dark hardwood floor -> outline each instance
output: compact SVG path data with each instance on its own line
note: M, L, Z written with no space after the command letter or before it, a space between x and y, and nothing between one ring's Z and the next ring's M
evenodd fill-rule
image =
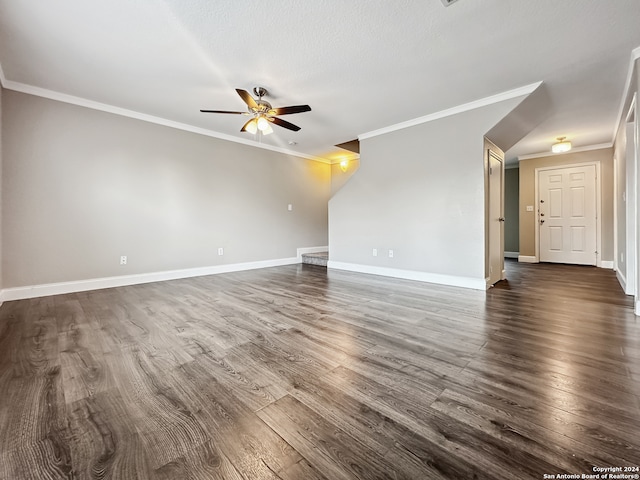
M11 302L0 307L0 478L5 479L339 479L541 479L560 474L595 474L593 467L636 467L640 465L640 324L611 271L587 267L507 263L509 281L483 292L335 271L306 264Z

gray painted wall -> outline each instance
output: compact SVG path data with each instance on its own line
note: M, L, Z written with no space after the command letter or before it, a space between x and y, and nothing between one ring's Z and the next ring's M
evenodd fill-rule
M505 185L504 212L505 216L504 237L504 246L505 252L519 252L519 168L510 168L505 170Z
M329 205L329 241L331 261L485 280L485 206L483 137L485 133L521 101L521 97L360 141L360 169L331 199ZM387 249L394 249L394 258L388 258ZM377 248L380 256L372 257L372 248Z
M3 288L294 257L297 247L327 245L327 207L331 186L329 165L37 97L7 90L3 93L2 154L2 236ZM128 255L128 266L119 266L120 255ZM224 256L217 256L218 247L224 247ZM293 211L287 211L287 204L293 204Z

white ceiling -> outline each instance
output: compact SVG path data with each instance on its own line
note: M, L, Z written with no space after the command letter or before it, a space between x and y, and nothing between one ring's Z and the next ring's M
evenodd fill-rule
M332 160L335 144L355 139L358 135L543 80L551 105L547 118L508 153L512 156L548 151L555 137L565 134L578 147L611 142L633 50L640 45L640 1L634 0L460 0L445 9L440 0L284 0L262 1L234 0L0 0L0 60L4 87L27 91L44 89L244 139L254 138L239 131L246 117L199 113L199 108L241 110L246 108L233 89L265 86L271 95L268 99L275 107L308 103L313 111L284 117L303 128L298 133L274 127L275 133L262 139L262 143Z

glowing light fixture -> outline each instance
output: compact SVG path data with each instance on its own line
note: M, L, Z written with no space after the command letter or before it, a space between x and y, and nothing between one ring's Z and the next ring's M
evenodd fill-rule
M340 164L339 164L342 171L345 172L347 171L349 164L349 160L345 159L341 161Z
M259 118L258 116L257 124L258 128L260 131L264 131L268 128L269 124L267 119L265 117L261 116Z
M564 153L569 151L572 147L572 145L570 141L565 141L566 137L559 137L557 138L558 142L552 145L552 152L555 153Z
M259 132L263 135L267 135L273 133L273 130L268 119L261 115L258 115L249 121L244 128L244 130L252 134L256 134Z
M256 120L258 130L264 135L267 135L273 132L273 129L272 129L269 121L263 116L261 115L257 117L257 122Z
M246 125L245 130L250 133L252 134L256 134L258 129L257 120L256 122L254 118L253 120Z

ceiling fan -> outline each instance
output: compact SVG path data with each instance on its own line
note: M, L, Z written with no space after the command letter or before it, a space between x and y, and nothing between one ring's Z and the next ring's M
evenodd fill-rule
M301 105L273 108L270 103L262 98L268 94L266 89L262 87L256 87L252 90L258 98L254 99L248 91L240 89L236 89L236 91L248 107L248 111L244 112L217 110L199 110L204 113L215 113L249 115L253 117L241 127L241 132L247 132L254 134L260 131L264 136L272 133L271 123L293 131L299 131L300 127L279 118L278 115L284 115L311 111L310 105Z

